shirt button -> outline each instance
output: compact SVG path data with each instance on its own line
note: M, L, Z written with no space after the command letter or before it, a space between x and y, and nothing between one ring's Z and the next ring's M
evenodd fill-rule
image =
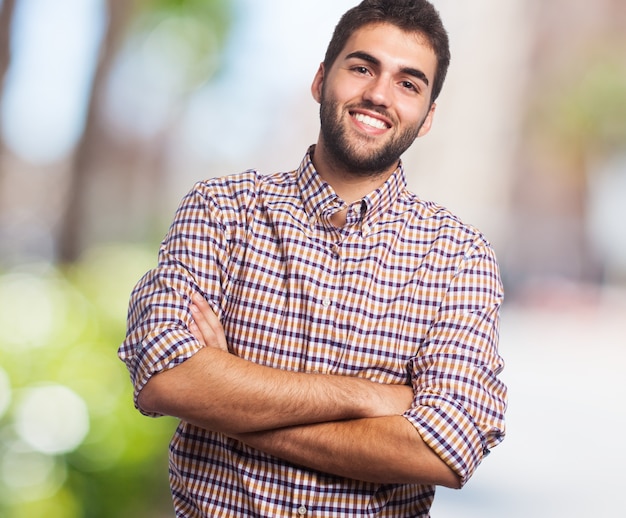
M330 307L332 303L330 299L325 299L322 301L322 305L326 308Z
M307 508L303 505L299 507L297 511L299 515L303 516L307 514Z

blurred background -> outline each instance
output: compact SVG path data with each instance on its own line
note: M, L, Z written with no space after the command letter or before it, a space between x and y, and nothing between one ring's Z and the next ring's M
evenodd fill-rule
M197 180L255 168L267 173L295 168L318 132L318 109L308 89L338 18L355 0L0 0L0 518L172 517L167 481L167 444L176 422L167 418L151 420L134 411L128 374L115 353L123 338L128 294L141 275L155 264L157 248L180 199ZM510 387L508 435L462 491L439 490L432 517L622 517L626 382L623 373L626 356L626 229L626 3L622 0L471 0L433 0L450 32L453 60L431 133L418 141L404 157L411 190L445 206L486 233L499 255L507 296L502 318L501 349L507 365L502 377Z

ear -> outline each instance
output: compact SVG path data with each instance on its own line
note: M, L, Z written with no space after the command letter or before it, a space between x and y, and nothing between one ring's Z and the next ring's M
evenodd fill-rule
M418 137L421 137L427 134L431 129L434 116L436 108L436 103L433 102L431 105L418 134Z
M319 103L321 102L323 85L325 72L323 63L321 63L316 73L311 86L311 92L314 99Z

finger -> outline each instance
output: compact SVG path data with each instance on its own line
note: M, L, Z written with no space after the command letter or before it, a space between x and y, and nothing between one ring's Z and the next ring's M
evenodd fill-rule
M228 351L226 340L220 324L215 315L211 316L203 314L196 306L192 305L191 309L194 320L190 325L190 330L195 337L199 340L202 345Z
M195 332L190 328L193 334L200 333L202 340L206 345L210 345L217 340L213 326L210 320L210 315L206 315L194 302L190 307L191 313L193 320L192 324L195 328Z
M192 316L197 327L202 336L204 343L212 347L216 347L226 351L228 350L226 339L219 319L206 300L198 294L194 294L191 308Z
M216 335L220 333L221 329L221 325L217 316L206 300L198 294L193 294L191 307L193 319L203 333L206 331Z
M203 296L198 293L194 293L192 296L192 303L197 306L201 313L206 314L210 314L214 312L208 302Z
M202 346L207 346L206 342L205 342L203 334L195 323L196 322L192 322L189 327L189 329L195 338L199 341Z

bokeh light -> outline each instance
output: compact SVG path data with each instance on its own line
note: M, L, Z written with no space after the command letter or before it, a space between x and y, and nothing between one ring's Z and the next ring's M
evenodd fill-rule
M26 389L21 396L16 412L15 424L18 433L22 439L37 451L48 454L57 454L70 452L79 446L89 431L89 419L87 405L75 392L61 385L44 385Z
M155 252L148 247L118 244L93 248L78 262L63 269L40 263L24 264L0 275L0 484L0 516L10 518L81 518L85 516L130 518L158 516L153 509L170 504L167 482L167 444L176 422L169 419L149 420L134 410L128 372L114 353L123 338L128 297L135 282L155 261Z
M74 300L82 296L48 266L38 273L35 267L32 272L24 272L16 271L0 277L0 307L4 308L0 314L0 348L4 347L8 350L36 348L72 343L80 334L88 322L85 312L87 305L84 300ZM63 339L59 340L61 334ZM69 321L72 325L68 326Z
M28 274L12 274L0 278L0 306L4 309L0 313L0 345L4 347L24 347L35 348L44 346L55 322L55 317L61 316L62 306L56 304L45 280Z
M4 483L11 492L11 498L21 502L39 500L54 495L64 483L66 476L66 470L64 464L54 457L38 451L34 451L24 444L19 442L14 442L2 459L2 479Z

